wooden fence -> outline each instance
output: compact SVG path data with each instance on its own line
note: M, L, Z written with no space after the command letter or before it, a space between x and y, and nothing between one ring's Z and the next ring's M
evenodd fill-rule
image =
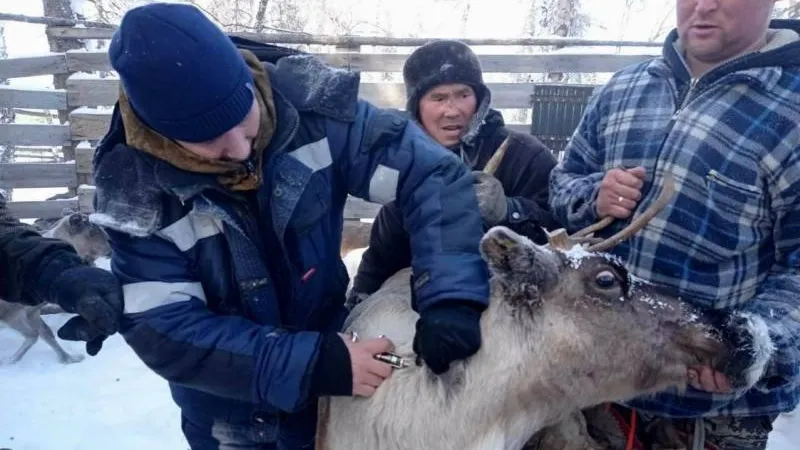
M9 209L19 218L59 218L65 208L87 212L92 210L93 187L91 177L91 161L97 141L103 137L109 124L111 109L117 98L118 79L114 75L102 77L97 74L111 70L106 53L102 51L72 51L0 60L0 79L46 75L68 75L65 89L22 89L0 85L0 107L30 110L68 111L68 124L0 124L0 145L41 147L68 146L75 149L75 159L64 162L17 162L0 165L0 188L71 188L77 193L75 197L57 200L9 202ZM478 53L486 78L494 74L581 73L609 73L651 57L658 52L657 46L645 43L639 54L597 54L590 51L575 53L512 54L508 51L501 54ZM247 34L248 38L279 44L305 44L319 46L312 52L333 66L369 73L401 72L407 54L362 52L362 45L391 45L411 47L421 44L425 40L414 39L351 37L344 38L316 37L304 34L270 34L255 36ZM535 102L533 97L537 84L528 82L488 82L493 96L493 107L500 109L530 109ZM379 106L403 108L405 97L403 84L395 82L362 82L359 95ZM63 39L108 39L112 30L100 28L48 27L48 34ZM345 214L346 219L372 218L377 210L377 205L350 198ZM514 45L552 45L559 40L473 40L466 42L500 49ZM613 44L615 42L562 40L568 44L592 46ZM509 128L529 132L536 127L529 123L510 123ZM543 122L535 116L533 125Z

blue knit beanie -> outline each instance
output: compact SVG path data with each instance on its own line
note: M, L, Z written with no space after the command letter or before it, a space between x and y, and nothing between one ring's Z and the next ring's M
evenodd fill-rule
M167 138L192 142L204 142L220 136L243 121L251 109L254 96L252 75L244 59L228 36L195 7L190 5L167 3L155 3L130 9L124 16L118 29L113 35L108 52L111 64L118 73L133 110L144 123Z

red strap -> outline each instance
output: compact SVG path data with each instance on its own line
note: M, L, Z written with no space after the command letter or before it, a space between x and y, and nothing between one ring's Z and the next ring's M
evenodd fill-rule
M631 415L630 426L625 419L616 409L612 408L610 403L606 403L605 408L616 420L619 428L623 435L627 435L626 450L644 450L644 446L642 444L636 437L637 414L633 408L631 411Z

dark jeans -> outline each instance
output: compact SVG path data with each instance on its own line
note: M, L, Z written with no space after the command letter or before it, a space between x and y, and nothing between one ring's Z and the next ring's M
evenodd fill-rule
M279 426L279 420L277 416L271 416L255 417L252 421L241 423L230 423L217 419L213 419L199 415L191 415L181 414L181 421L182 430L191 450L310 450L314 448L314 431L303 425L296 427L295 423L283 421ZM299 414L313 414L315 418L316 408Z

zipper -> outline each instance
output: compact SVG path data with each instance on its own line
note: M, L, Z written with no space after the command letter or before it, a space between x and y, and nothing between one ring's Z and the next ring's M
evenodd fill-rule
M651 184L645 192L642 192L641 198L644 199L652 190L655 183L655 177L661 161L660 157L663 152L665 144L676 122L679 115L684 109L695 95L693 96L697 91L697 87L702 77L691 77L688 88L681 98L680 90L676 92L676 109L673 113L664 131L664 137L661 142L655 156L653 169L653 178ZM641 202L637 206L636 210L638 210Z
M248 175L252 175L255 174L256 170L255 165L252 160L252 156L244 162L244 166L246 171Z
M678 116L689 102L692 97L691 95L695 90L695 89L698 84L699 78L694 77L690 79L689 87L686 92L672 116L668 129L671 130L671 128Z

